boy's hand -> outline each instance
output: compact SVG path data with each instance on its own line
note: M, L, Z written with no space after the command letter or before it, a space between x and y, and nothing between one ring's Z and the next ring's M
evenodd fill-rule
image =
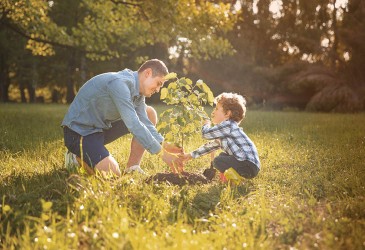
M164 142L162 146L165 151L176 154L179 154L184 152L183 148L177 146L173 144L166 142Z
M181 153L183 154L179 154L178 156L182 163L183 162L188 161L192 159L192 157L190 153Z
M204 120L203 122L203 125L209 125L210 126L211 125L211 121L207 119L208 120Z

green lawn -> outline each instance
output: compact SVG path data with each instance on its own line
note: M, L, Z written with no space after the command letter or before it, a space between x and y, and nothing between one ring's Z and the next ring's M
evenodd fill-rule
M0 112L0 248L7 249L365 249L365 114L321 114L309 113L248 111L246 119L242 125L258 148L262 164L262 170L254 180L245 180L243 185L237 187L221 184L217 179L211 184L179 187L162 184L145 184L146 177L135 174L107 180L97 176L87 176L83 174L70 174L63 167L64 148L60 123L68 107L61 105L41 105L1 104ZM122 167L126 164L131 136L127 136L107 146ZM146 153L142 165L149 175L169 170L157 156ZM208 166L211 159L207 156L188 163L185 170L198 173ZM190 151L204 142L198 134L187 146L186 150Z

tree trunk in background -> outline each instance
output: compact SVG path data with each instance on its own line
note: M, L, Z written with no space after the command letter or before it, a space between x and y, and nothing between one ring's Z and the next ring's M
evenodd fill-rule
M67 103L71 103L73 100L75 96L74 87L73 77L74 71L74 66L75 62L74 53L71 54L67 68L67 84L66 101Z
M28 91L29 99L29 103L35 103L35 88L29 80L26 84L26 87Z
M25 94L25 85L23 81L19 81L19 88L21 96L21 101L22 103L26 103L27 102Z
M337 8L335 7L335 3L333 3L333 7L334 9L332 14L333 36L333 43L330 55L330 59L331 67L336 68L338 60L338 50L337 52L338 46L338 36L337 17Z
M86 60L85 55L81 55L80 66L80 71L81 83L83 84L85 83L87 79L86 78Z
M8 70L7 68L3 68L1 72L0 73L0 102L8 102L9 100L9 92L8 94L10 84L10 80Z
M10 84L9 71L9 66L7 65L6 58L5 56L0 56L0 102L8 102L9 100L9 94L8 92Z

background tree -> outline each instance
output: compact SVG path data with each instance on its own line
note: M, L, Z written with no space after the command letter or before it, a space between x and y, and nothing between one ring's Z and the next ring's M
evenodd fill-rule
M156 57L164 60L171 70L194 80L202 78L211 86L213 92L234 91L247 96L250 104L275 108L290 106L302 109L329 111L356 111L364 108L365 78L362 68L364 61L364 2L360 0L324 0L319 2L314 0L206 0L202 1L184 0L177 1L167 0L146 1L98 0L53 1L33 0L3 0L0 4L0 34L3 39L0 45L5 51L0 52L1 70L0 83L3 102L8 100L8 85L24 87L32 94L32 88L46 87L61 92L69 103L82 83L91 76L106 71L116 71L126 67L136 68L146 59ZM33 73L20 71L31 61ZM32 54L24 53L25 49L30 50ZM22 60L15 60L21 55Z
M190 0L178 1L165 0L155 1L119 1L115 0L103 1L93 1L89 0L77 1L64 1L60 2L35 0L17 0L15 1L2 1L1 6L2 26L28 39L27 48L31 50L34 55L51 56L62 53L64 57L68 60L65 64L67 68L64 73L67 77L67 102L71 101L73 97L74 82L73 80L76 69L85 69L86 59L91 60L118 62L117 66L133 66L141 61L141 56L136 61L125 62L130 56L141 48L158 44L165 44L166 49L175 43L177 37L185 37L194 42L192 49L195 55L201 55L206 58L215 56L231 49L230 44L217 34L218 27L221 32L229 31L235 19L230 18L229 5L221 4L217 5L206 1L195 2Z

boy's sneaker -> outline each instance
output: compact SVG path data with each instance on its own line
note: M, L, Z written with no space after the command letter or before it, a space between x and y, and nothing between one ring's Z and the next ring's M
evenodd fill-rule
M76 155L67 150L65 154L65 167L67 170L72 172L77 170L79 166L79 164L76 158Z
M235 185L239 185L243 180L243 177L238 174L236 170L231 167L232 168L227 169L224 173L224 175L228 181L234 183Z
M212 162L210 168L205 169L203 172L203 177L204 175L206 179L210 181L215 177L216 170L215 169L213 166Z
M139 173L145 175L146 173L141 169L139 165L136 165L132 166L128 168L125 169L125 173L129 173L137 171Z

